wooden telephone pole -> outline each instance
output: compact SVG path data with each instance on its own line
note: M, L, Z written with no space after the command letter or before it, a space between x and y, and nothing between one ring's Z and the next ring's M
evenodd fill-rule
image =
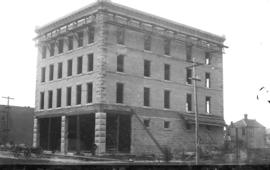
M6 123L5 130L5 142L8 142L6 141L8 138L9 133L8 135L9 132L9 111L10 107L9 103L10 105L10 100L11 100L15 99L9 96L5 97L6 96L1 97L7 100L6 112L4 113L6 113L5 118L5 123L6 121L5 125Z

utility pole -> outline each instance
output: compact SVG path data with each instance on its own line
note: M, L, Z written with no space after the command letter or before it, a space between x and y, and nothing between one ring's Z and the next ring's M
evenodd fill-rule
M199 121L198 114L197 97L197 81L201 81L199 80L201 79L197 78L196 71L196 67L204 64L202 63L197 63L195 62L195 58L193 58L192 63L193 63L192 66L185 67L188 68L192 67L192 70L193 74L191 79L193 80L194 99L194 104L195 120L195 151L196 155L195 160L196 165L198 165L199 159Z
M6 126L5 130L6 134L5 132L5 138L8 139L9 127L9 101L15 99L10 97L11 96L4 97L6 96L2 96L2 98L7 99L7 109L5 117L6 117ZM6 140L5 142L7 142Z

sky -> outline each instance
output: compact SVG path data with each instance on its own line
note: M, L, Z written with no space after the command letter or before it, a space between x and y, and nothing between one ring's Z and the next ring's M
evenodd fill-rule
M270 104L265 100L257 100L256 97L261 87L265 87L265 91L270 90L270 60L269 56L270 38L270 1L268 0L169 0L165 1L157 0L111 0L114 2L143 11L209 32L226 37L225 45L229 47L223 56L224 80L224 116L227 123L242 119L244 114L248 114L249 118L255 119L265 126L270 128ZM23 1L17 0L0 1L0 17L1 25L0 30L1 34L0 47L1 51L0 60L0 104L5 104L8 102L1 96L10 96L15 99L10 101L10 105L27 106L34 107L35 99L36 67L37 48L33 39L36 35L34 30L37 26L41 26L71 12L96 1L94 0L25 0Z

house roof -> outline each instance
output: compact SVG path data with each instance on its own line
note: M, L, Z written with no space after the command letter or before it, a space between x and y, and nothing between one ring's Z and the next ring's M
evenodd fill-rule
M238 127L264 127L263 125L258 122L254 119L243 119L238 121L232 124L235 126Z

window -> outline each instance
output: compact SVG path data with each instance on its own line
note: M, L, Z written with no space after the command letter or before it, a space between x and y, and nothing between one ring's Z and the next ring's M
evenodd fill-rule
M164 92L164 108L168 108L166 109L170 108L170 91L166 90Z
M55 46L55 42L51 42L53 43L50 43L50 56L54 56Z
M210 73L205 73L205 86L206 88L210 88Z
M151 62L148 60L144 60L144 76L146 77L150 77L151 75Z
M61 89L57 89L57 102L56 106L59 107L61 107L61 101L62 93Z
M72 76L72 59L70 59L69 61L68 59L67 72L67 76Z
M62 71L63 63L58 63L58 79L62 78Z
M206 113L209 114L211 113L211 108L210 110L211 104L211 99L208 95L205 100L206 102Z
M69 36L68 37L68 50L72 50L73 48L73 35Z
M71 106L71 98L72 88L71 87L67 87L66 98L66 104L67 106Z
M92 98L93 92L93 83L87 83L87 103L92 103L92 100L93 96Z
M46 58L47 52L47 47L46 46L42 46L42 57L43 59Z
M93 71L93 63L94 57L93 53L89 54L88 55L88 65L87 70L88 72Z
M94 40L95 28L93 26L89 26L88 29L88 44L90 44L94 42Z
M170 121L164 121L164 128L166 129L170 128Z
M45 95L44 92L40 92L40 109L44 109L44 99Z
M125 32L123 31L126 31L122 28L119 28L117 31L117 36L116 34L117 38L117 43L123 45L124 45L125 36Z
M44 67L42 67L41 72L41 82L45 82L46 72L46 68Z
M242 131L242 136L245 136L246 132L246 130L243 126Z
M118 55L117 58L117 72L124 72L124 56L122 55Z
M185 123L186 129L189 130L191 129L191 124L189 123Z
M144 106L150 106L150 88L144 87Z
M187 112L191 112L192 110L192 95L191 94L187 94L186 97L186 110Z
M170 80L170 65L168 64L164 64L164 79L166 80Z
M116 89L116 103L123 103L123 101L124 95L123 97L124 93L124 84L122 83L117 83L116 86L117 86Z
M170 42L171 44L170 40L166 39L164 41L164 54L166 55L170 55Z
M76 102L77 106L79 104L81 104L81 96L82 86L81 85L77 85L76 88Z
M58 40L58 51L59 55L61 53L63 53L64 40L63 39L59 39L61 40Z
M53 92L51 89L48 93L48 108L52 108L53 100Z
M78 35L78 47L82 47L83 45L83 31L77 33Z
M52 81L54 76L54 65L50 65L49 68L49 80Z
M192 61L192 46L191 45L187 45L186 48L186 60L188 61Z
M83 56L77 58L77 74L81 74L82 72L83 58L81 57Z
M150 119L144 119L143 122L144 126L146 127L150 127Z
M205 52L205 63L206 65L210 65L211 63L211 59L210 61L211 57L210 59L210 53L209 52Z
M151 49L151 36L146 36L144 39L144 50L150 51Z
M187 68L186 71L186 83L188 84L192 84L192 69L191 68Z

